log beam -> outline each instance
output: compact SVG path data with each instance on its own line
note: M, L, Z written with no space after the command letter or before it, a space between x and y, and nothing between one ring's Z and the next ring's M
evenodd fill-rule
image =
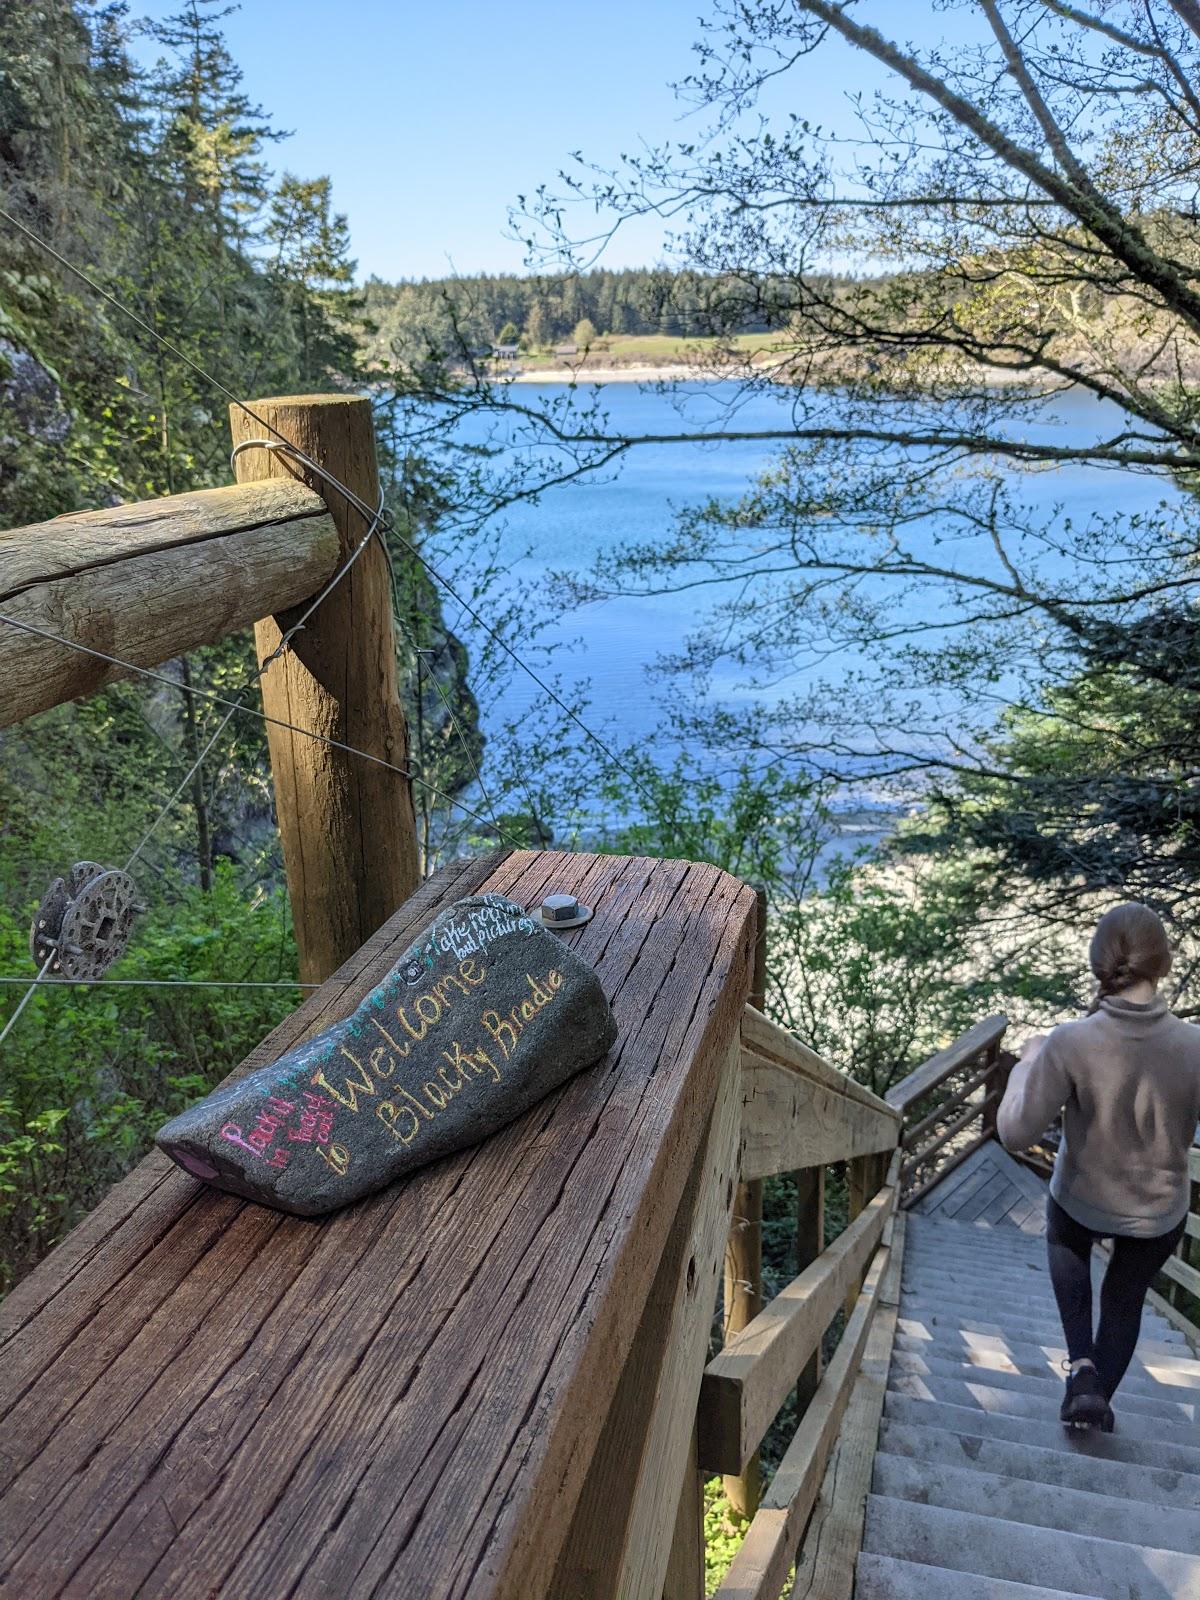
M249 626L265 613L296 605L318 592L337 567L338 532L320 496L302 484L285 480L218 488L59 517L48 522L0 532L0 615L13 621L0 624L0 726L10 725L51 707L94 692L133 673L86 653L89 648L148 669ZM62 644L29 628L67 640Z

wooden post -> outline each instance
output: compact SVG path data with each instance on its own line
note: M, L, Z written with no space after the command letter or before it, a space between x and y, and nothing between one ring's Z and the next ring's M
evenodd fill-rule
M762 1278L762 1220L763 1186L761 1179L736 1185L732 1225L726 1249L724 1287L724 1337L726 1342L756 1317L763 1307ZM762 1489L760 1460L757 1451L739 1476L724 1476L724 1491L732 1509L743 1517L752 1518L758 1508ZM759 1010L764 1008L766 985L767 896L764 887L757 888L758 916L753 972L749 1003Z
M825 1166L815 1166L797 1171L797 1275L817 1260L824 1250ZM821 1349L819 1344L800 1376L797 1387L797 1416L802 1416L819 1384L822 1367Z
M306 982L321 982L359 949L418 885L414 816L409 781L389 768L275 724L266 725L278 818L299 955L299 977ZM392 603L386 551L374 540L260 682L267 714L404 768L408 759L406 727L398 690ZM370 401L338 394L256 399L249 408L369 505L377 504L379 486ZM337 527L343 562L360 543L368 524L343 496L283 453L249 449L236 460L238 481L297 476L322 495ZM281 634L299 613L293 610L255 624L259 662L277 647ZM229 407L234 443L272 435L237 405Z
M846 1164L847 1202L847 1217L848 1225L860 1214L878 1186L872 1182L877 1169L877 1158L872 1154L852 1158ZM844 1309L847 1317L852 1314L866 1270L852 1282L846 1297Z

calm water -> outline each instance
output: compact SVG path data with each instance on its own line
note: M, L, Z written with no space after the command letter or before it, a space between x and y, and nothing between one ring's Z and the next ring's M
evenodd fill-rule
M512 563L508 580L525 593L537 593L549 572L569 568L585 572L597 555L624 541L650 540L669 532L675 511L713 496L735 500L770 462L779 446L748 443L641 446L628 455L614 480L576 483L548 492L539 504L507 513L503 547ZM700 607L713 599L711 590L704 601L686 593L600 601L566 615L550 636L560 646L553 664L567 683L590 680L592 705L586 719L599 730L618 728L625 737L648 740L662 721L662 706L669 706L670 684L650 684L646 671L659 652L678 649L696 624ZM1071 466L1040 474L1012 472L1020 498L1061 505L1073 518L1150 508L1171 495L1163 480L1089 467ZM663 432L722 425L721 386L675 385L670 398L632 384L614 384L603 392L613 432ZM1113 428L1116 412L1084 394L1061 397L1036 431L1060 444L1092 439ZM787 695L865 664L846 654L799 672L768 690L754 691L740 677L724 671L713 678L712 696L734 706L757 693ZM753 397L741 408L733 425L747 429L777 427L787 396L785 392ZM539 695L537 689L521 675L497 704L485 705L485 726L520 713ZM996 562L993 551L981 542L954 544L954 560L974 568ZM536 402L544 386L522 385L516 393L521 402ZM546 397L561 395L561 388L544 385ZM536 555L516 557L530 547Z

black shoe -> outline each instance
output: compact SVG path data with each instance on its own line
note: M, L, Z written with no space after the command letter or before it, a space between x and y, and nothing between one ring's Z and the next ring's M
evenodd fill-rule
M1066 1382L1066 1392L1060 1411L1060 1420L1069 1426L1082 1427L1098 1427L1105 1432L1113 1432L1114 1418L1095 1367L1084 1366L1068 1375Z

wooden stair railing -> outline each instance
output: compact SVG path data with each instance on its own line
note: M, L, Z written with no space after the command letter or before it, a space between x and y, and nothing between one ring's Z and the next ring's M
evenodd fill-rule
M849 1226L710 1360L701 1383L695 1442L696 1473L685 1485L665 1600L701 1600L705 1593L701 1504L704 1478L711 1473L740 1474L806 1368L817 1372L799 1426L716 1596L721 1600L773 1600L781 1593L818 1493L856 1379L877 1309L898 1295L899 1240L893 1235L900 1115L866 1088L834 1069L794 1037L748 1005L743 1015L740 1060L742 1099L740 1175L746 1181L794 1170L820 1174L831 1163L846 1163L852 1172ZM835 1352L823 1374L819 1368L821 1342L844 1305L849 1311ZM820 1187L809 1185L802 1192L820 1195Z
M997 1014L978 1023L907 1076L885 1094L886 1103L903 1117L905 1125L902 1141L904 1156L900 1169L901 1206L911 1206L995 1134L996 1113L1015 1059L1001 1049L1008 1018ZM977 1133L963 1137L973 1121L981 1123Z

